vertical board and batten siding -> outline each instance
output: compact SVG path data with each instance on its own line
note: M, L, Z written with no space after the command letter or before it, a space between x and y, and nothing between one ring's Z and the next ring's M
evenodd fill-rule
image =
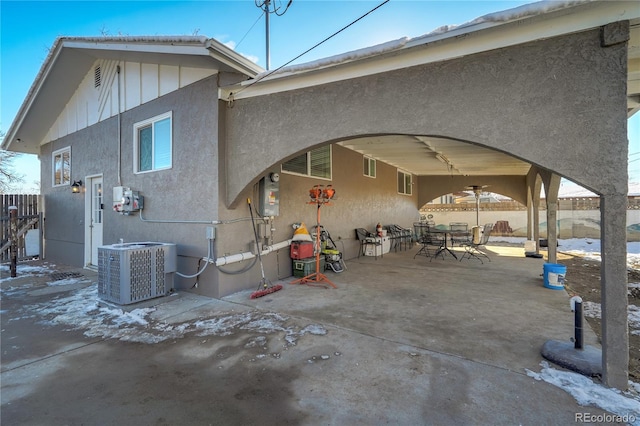
M20 194L16 195L8 194L2 194L0 197L0 247L3 247L9 241L10 233L10 221L9 206L17 206L18 229L20 229L31 220L36 218L40 218L40 213L39 209L40 203L40 195L32 195ZM18 253L17 255L18 261L27 257L25 239L26 233L18 238ZM10 260L10 253L8 249L0 251L0 262L6 262ZM41 229L41 221L39 220L30 227L30 229Z
M217 70L165 65L130 62L121 62L110 60L99 60L94 63L49 131L43 143L58 139L119 114L118 97L122 106L120 112L132 109L214 74ZM98 65L100 69L100 84L96 88L96 78L95 69ZM120 77L121 87L118 91L118 65L120 65Z

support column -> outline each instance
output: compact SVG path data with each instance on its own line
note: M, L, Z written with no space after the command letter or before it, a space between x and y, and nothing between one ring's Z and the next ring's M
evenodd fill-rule
M548 263L557 263L557 209L558 205L557 201L553 201L547 200L547 232L548 254Z
M602 359L603 381L605 385L622 390L628 389L628 366L629 360L627 275L626 257L627 253L626 244L626 215L620 212L626 212L628 200L625 194L601 195L601 252L602 256L601 271L602 342Z
M539 212L540 204L539 196L534 198L533 205L533 237L536 243L536 253L539 253L540 246L539 245L540 235L539 224L540 216Z

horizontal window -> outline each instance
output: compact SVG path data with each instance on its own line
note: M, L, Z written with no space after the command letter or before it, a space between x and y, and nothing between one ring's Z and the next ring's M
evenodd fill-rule
M282 171L294 174L331 180L332 175L331 148L330 144L322 147L309 151L282 164Z

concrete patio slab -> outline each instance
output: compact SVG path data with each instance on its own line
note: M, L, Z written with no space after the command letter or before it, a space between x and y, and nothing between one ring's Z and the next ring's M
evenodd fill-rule
M338 289L289 284L294 278L280 282L284 290L251 301L248 290L217 301L186 293L157 299L140 332L169 333L181 326L185 333L150 344L109 337L86 337L86 329L46 323L36 309L46 303L62 303L62 293L32 292L47 286L44 279L32 278L30 284L3 283L1 406L3 424L51 425L56 424L140 425L145 424L221 424L230 425L267 424L331 425L512 424L573 424L576 413L605 414L599 408L579 406L572 397L561 389L527 376L526 370L540 371L541 347L548 339L569 340L574 331L567 293L542 287L542 260L525 258L521 248L490 247L491 262L413 259L414 250L389 254L377 259L366 257L347 261L348 269L340 274L327 273ZM205 334L202 323L232 323L236 324L217 334ZM585 343L597 346L595 334L586 332ZM85 276L96 280L95 272L84 271Z

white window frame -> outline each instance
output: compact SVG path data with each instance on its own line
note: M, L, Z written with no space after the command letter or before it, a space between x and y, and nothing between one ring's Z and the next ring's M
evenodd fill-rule
M307 173L300 173L289 171L284 169L284 163L281 164L281 169L282 173L300 176L309 177L316 179L327 180L329 181L332 180L332 174L333 170L332 161L332 147L333 146L329 145L329 177L318 176L312 175L311 164L311 154L313 150L308 151L301 155L306 155L306 165ZM323 146L319 148L324 148Z
M412 196L413 177L411 173L404 171L400 169L397 169L397 173L398 181L397 179L398 192L399 194ZM400 180L402 176L402 188L400 188Z
M377 164L376 159L373 158L368 156L363 156L363 175L370 178L376 178L377 172ZM373 173L371 172L372 170L373 168Z
M133 125L133 169L135 174L149 173L162 170L167 170L172 168L173 158L173 124L172 111L170 111L142 121L138 122ZM162 167L156 167L153 163L150 170L140 170L139 145L139 133L140 129L150 126L154 129L154 124L169 117L169 165ZM155 133L152 137L152 146L155 150ZM152 162L154 157L152 152Z
M66 147L57 150L52 153L52 187L70 186L71 182L71 146ZM64 171L61 178L61 182L57 183L56 180L56 158L59 157L63 160L65 152L68 153L68 173L65 180L65 176ZM64 168L64 162L63 164L63 170Z

